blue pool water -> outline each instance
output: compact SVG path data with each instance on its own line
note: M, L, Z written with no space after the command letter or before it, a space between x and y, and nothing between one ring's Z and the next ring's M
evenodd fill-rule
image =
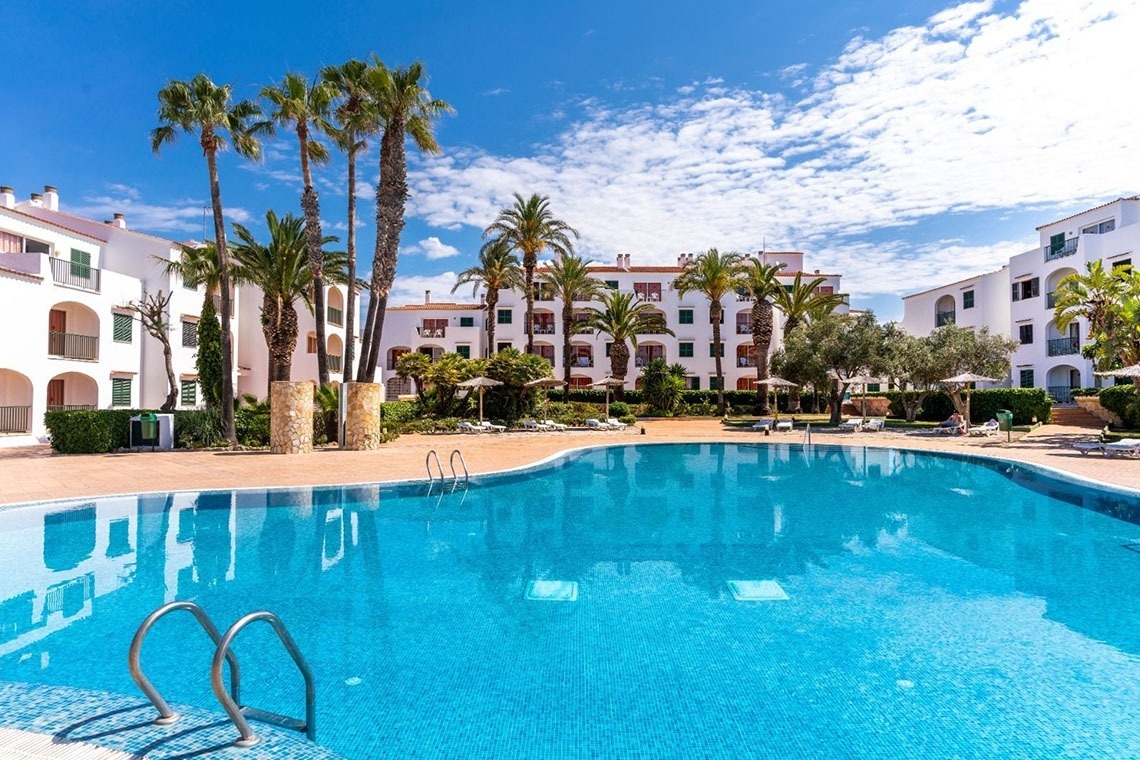
M611 447L578 452L538 470L474 479L470 490L425 495L425 486L326 488L136 496L0 510L0 679L135 694L125 663L134 627L154 608L173 599L195 600L224 627L253 608L277 611L292 632L318 678L318 740L348 757L555 758L708 757L1138 757L1140 745L1140 501L1133 497L1049 478L1010 464L972 464L949 456L855 448L692 444ZM144 667L170 701L217 709L206 677L212 648L187 616L172 615L156 626L143 652ZM267 627L252 627L237 640L246 703L301 715L301 681ZM787 600L737 601L728 581L775 581ZM528 600L534 589L577 592L574 601Z

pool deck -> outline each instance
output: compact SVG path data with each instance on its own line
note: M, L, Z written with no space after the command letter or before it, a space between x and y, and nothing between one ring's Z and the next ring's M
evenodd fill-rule
M42 500L153 491L276 486L331 485L425 477L425 455L436 449L445 463L452 449L461 449L471 474L493 472L523 466L576 447L617 443L706 442L798 443L804 439L803 429L766 436L753 430L727 427L715 419L649 420L623 431L509 432L505 433L405 435L373 452L344 452L331 447L306 455L281 456L262 451L183 451L60 456L46 446L0 449L0 505ZM1018 433L1010 444L1001 437L948 437L926 432L845 433L832 429L813 430L813 442L959 452L1043 465L1106 484L1140 490L1140 461L1094 453L1085 456L1070 447L1074 442L1096 440L1096 429L1044 425L1030 433Z

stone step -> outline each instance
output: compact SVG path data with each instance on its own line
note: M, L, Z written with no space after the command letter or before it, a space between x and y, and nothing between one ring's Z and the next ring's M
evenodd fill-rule
M1101 428L1106 424L1102 420L1086 410L1079 407L1056 407L1052 408L1051 420L1053 424L1075 427Z

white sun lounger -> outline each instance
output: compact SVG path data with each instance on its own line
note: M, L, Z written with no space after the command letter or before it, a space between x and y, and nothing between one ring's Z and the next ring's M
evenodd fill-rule
M859 428L861 431L868 432L881 432L885 427L885 418L873 418L864 422Z
M537 421L533 419L523 420L523 429L530 431L550 431L554 429L553 427L546 423Z
M1140 439L1130 438L1126 438L1113 443L1109 443L1104 446L1104 451L1106 456L1122 456L1134 458L1140 457Z
M466 421L461 421L457 424L457 428L460 433L480 433L485 432L484 428L478 426Z
M559 431L563 431L567 430L567 425L555 422L556 421L548 419L543 422L550 430Z
M1072 448L1078 451L1082 456L1086 456L1090 453L1095 452L1105 453L1105 444L1097 441L1082 441L1072 444Z
M781 420L776 422L775 427L775 431L792 431L794 427L794 424L792 420L788 419L789 420Z
M604 423L597 419L591 418L592 419L587 419L585 423L587 428L601 430L608 430L613 429L608 423Z
M627 424L622 422L616 418L607 418L605 422L612 428L620 430L624 430L627 426Z
M1000 429L999 423L995 420L990 420L981 425L970 427L968 433L972 436L984 436L997 435Z
M751 426L753 430L769 430L774 428L774 419L763 419L758 421Z
M487 431L500 433L506 430L506 426L492 424L490 421L484 421L479 425L483 430Z
M845 431L858 431L864 423L864 418L860 417L852 417L839 425L838 428Z

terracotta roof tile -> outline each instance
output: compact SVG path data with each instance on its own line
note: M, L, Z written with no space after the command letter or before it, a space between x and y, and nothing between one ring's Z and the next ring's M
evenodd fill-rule
M1 211L21 217L27 220L32 220L33 222L63 230L71 234L102 243L108 242L106 238L101 238L58 223L51 220L41 218L35 215L25 213L19 209L14 209L0 208Z
M413 304L408 305L389 307L387 311L394 311L407 310L411 311L420 310L484 310L486 306L479 304L465 304L445 302L433 302L429 303Z
M1069 220L1087 213L1101 209L1121 201L1131 201L1140 200L1140 195L1133 195L1135 196L1121 197L1105 203L1068 216L1034 228L1038 231L1048 226Z

